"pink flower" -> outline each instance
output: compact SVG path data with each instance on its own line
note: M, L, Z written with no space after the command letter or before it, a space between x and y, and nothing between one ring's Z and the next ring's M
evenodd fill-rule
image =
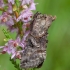
M31 10L36 10L35 4L36 5L34 2L34 0L20 0L22 3L23 8L24 8L20 13L19 17L17 18L17 22L21 20L22 20L22 22L26 23L30 21L32 18L30 18L34 15L33 14ZM27 6L28 3L29 6Z
M15 40L10 40L4 45L6 46L1 46L0 49L3 49L1 53L4 53L2 54L7 53L13 55L11 57L12 59L18 56L19 54L20 56L20 52L24 51L23 47L25 46L21 45L22 43L20 37L16 37L18 38ZM17 49L20 48L21 46L22 50Z
M0 0L0 7L4 7L5 6L3 0Z
M4 12L0 17L0 24L4 24L5 25L10 26L14 25L14 22L12 16L11 16L6 12Z
M13 47L10 47L10 46L7 42L6 45L1 47L0 49L3 49L1 53L4 53L2 54L6 53L10 54L14 51Z
M21 20L24 22L29 22L30 21L33 14L31 11L22 11L20 15L17 19L17 22Z
M29 8L29 10L36 10L35 4L36 6L36 4L32 2Z
M11 13L13 12L12 5L11 3L8 3L8 12Z
M15 2L15 0L8 0L8 3L10 3L14 4Z
M21 2L21 4L22 6L26 4L29 4L35 1L33 0L20 0Z
M34 10L36 10L36 5L35 7L36 3L35 5L34 0L23 0L21 5L23 5L21 6L25 9ZM26 9L25 7L26 5ZM28 7L28 5L29 5L29 6Z

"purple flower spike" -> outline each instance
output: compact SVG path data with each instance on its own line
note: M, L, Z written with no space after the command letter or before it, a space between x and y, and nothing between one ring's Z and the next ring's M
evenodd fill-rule
M0 16L0 24L2 25L6 25L7 27L7 31L8 29L11 33L12 32L16 31L17 36L16 34L16 39L14 40L13 41L11 37L10 41L9 39L5 45L0 47L0 49L3 49L1 50L0 51L0 53L4 54L7 53L10 55L11 55L11 59L12 59L16 58L21 59L21 57L20 53L24 51L26 46L26 39L30 32L29 29L27 32L27 29L31 28L30 27L30 22L32 19L33 14L32 10L36 10L36 6L35 8L36 3L34 3L34 0L17 0L21 2L18 3L20 3L18 6L16 2L15 4L15 0L7 0L7 2L2 2L5 0L0 0L0 9L2 12L2 14ZM21 36L23 35L19 32L21 32L25 35Z

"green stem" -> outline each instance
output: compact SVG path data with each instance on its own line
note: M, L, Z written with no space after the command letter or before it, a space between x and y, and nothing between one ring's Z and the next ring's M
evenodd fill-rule
M12 63L17 70L22 70L19 65L20 64L17 64L16 60L10 58L11 63Z

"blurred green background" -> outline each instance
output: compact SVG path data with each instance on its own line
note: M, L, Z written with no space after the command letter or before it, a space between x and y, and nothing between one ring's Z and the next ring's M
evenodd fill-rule
M57 17L55 21L54 21L48 31L49 33L48 40L49 40L48 44L47 53L47 57L42 67L39 69L37 70L70 70L70 0L35 0L36 3L40 3L36 6L37 8L36 12L37 11L38 11L44 14L49 14L58 16ZM3 55L0 54L0 70L16 70L9 60L9 56L7 54ZM0 27L0 45L3 45L4 44L3 40L5 37L2 31L2 27Z

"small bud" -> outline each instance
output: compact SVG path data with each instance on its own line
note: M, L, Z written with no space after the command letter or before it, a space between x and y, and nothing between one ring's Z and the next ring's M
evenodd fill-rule
M6 52L7 51L2 51L2 54L5 54Z
M18 45L19 44L15 42L13 45L15 46L13 47L17 47Z
M13 5L13 11L16 11L17 9L16 5Z

